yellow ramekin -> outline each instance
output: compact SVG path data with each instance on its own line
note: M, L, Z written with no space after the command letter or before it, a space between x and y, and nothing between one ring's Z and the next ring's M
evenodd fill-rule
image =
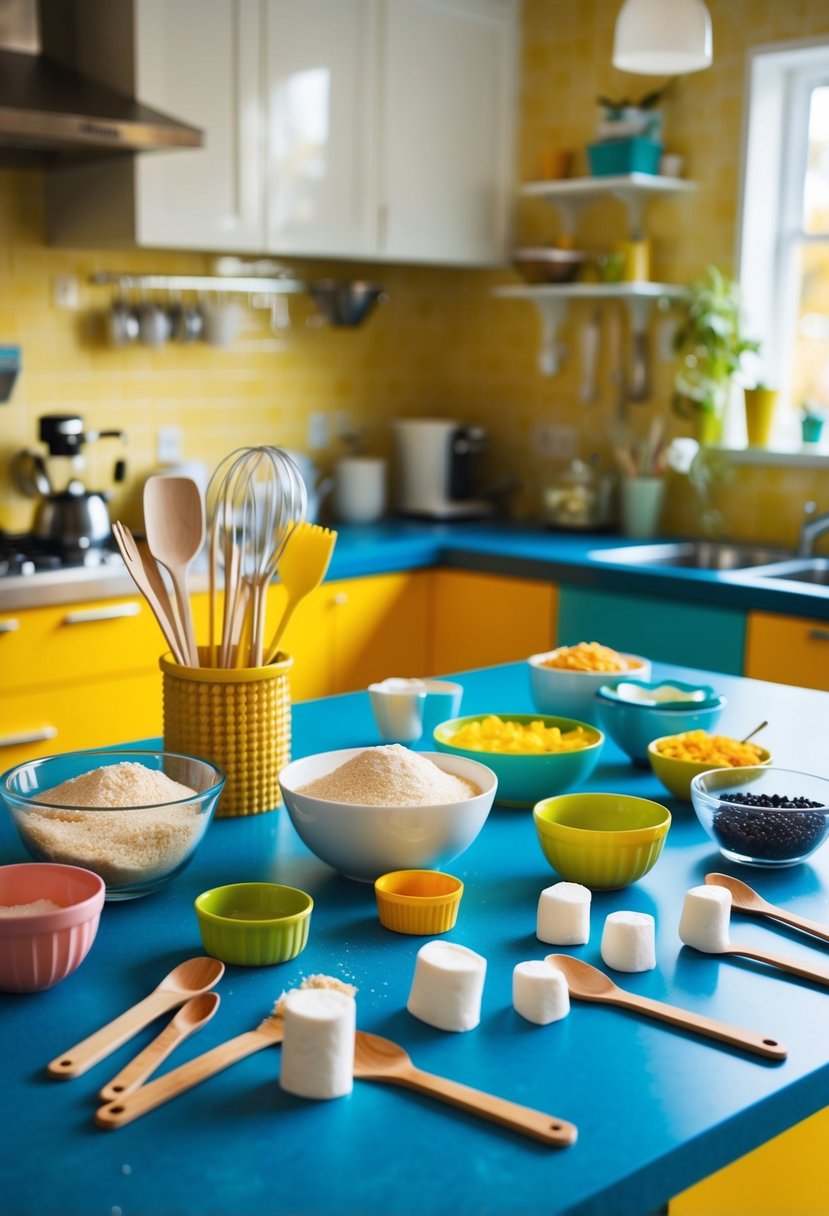
M447 932L455 926L464 884L455 877L438 871L413 869L390 872L378 878L374 884L380 922L384 927L395 932L413 935L432 935Z

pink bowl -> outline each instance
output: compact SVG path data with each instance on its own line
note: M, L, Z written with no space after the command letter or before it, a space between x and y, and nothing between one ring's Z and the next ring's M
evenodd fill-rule
M105 895L105 884L97 875L85 869L67 865L34 862L0 866L0 906L13 907L44 899L61 905L58 910L35 914L0 915L0 990L11 992L32 992L52 987L74 971L87 955L96 936Z

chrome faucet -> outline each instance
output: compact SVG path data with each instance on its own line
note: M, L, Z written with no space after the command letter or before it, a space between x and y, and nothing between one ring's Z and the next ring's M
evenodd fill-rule
M802 558L809 558L813 556L815 540L823 533L829 530L829 511L821 514L815 514L818 506L813 502L807 502L804 506L805 519L801 526L799 537L798 556Z

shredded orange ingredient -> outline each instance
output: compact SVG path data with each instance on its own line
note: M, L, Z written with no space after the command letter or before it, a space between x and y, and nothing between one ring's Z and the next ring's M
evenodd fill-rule
M581 642L572 646L560 648L547 659L543 661L543 666L574 671L597 672L622 672L634 669L642 664L631 662L613 649L595 642Z
M468 723L453 733L450 741L454 746L478 751L520 754L543 754L569 752L593 746L599 738L598 732L581 726L563 732L559 727L547 727L541 719L526 723L502 719L495 715L489 715L482 719Z
M674 759L709 764L713 767L743 767L757 764L762 755L762 749L751 743L744 743L725 736L712 736L702 730L695 730L664 739L658 744L656 749L660 754Z

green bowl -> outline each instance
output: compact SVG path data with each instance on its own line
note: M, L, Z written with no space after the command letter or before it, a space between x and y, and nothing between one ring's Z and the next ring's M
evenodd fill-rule
M609 890L623 888L638 880L652 868L661 854L671 822L670 812L659 803L629 795L606 793L580 793L545 799L534 807L533 815L541 849L549 863L565 880L579 883L593 890Z
M209 890L199 895L194 904L204 946L208 954L226 963L247 966L274 965L297 957L307 944L313 900L308 894L295 888L266 882L251 882L227 885Z
M526 754L467 749L453 745L452 737L457 730L469 723L482 720L492 714L480 714L449 720L439 725L433 732L436 747L440 751L468 758L486 764L499 778L495 802L510 806L532 806L541 799L563 792L587 778L594 769L604 745L605 737L601 731L587 723L573 719L536 713L498 713L500 720L528 724L539 720L547 727L557 726L563 731L583 727L593 741L590 745L575 751L558 753Z

